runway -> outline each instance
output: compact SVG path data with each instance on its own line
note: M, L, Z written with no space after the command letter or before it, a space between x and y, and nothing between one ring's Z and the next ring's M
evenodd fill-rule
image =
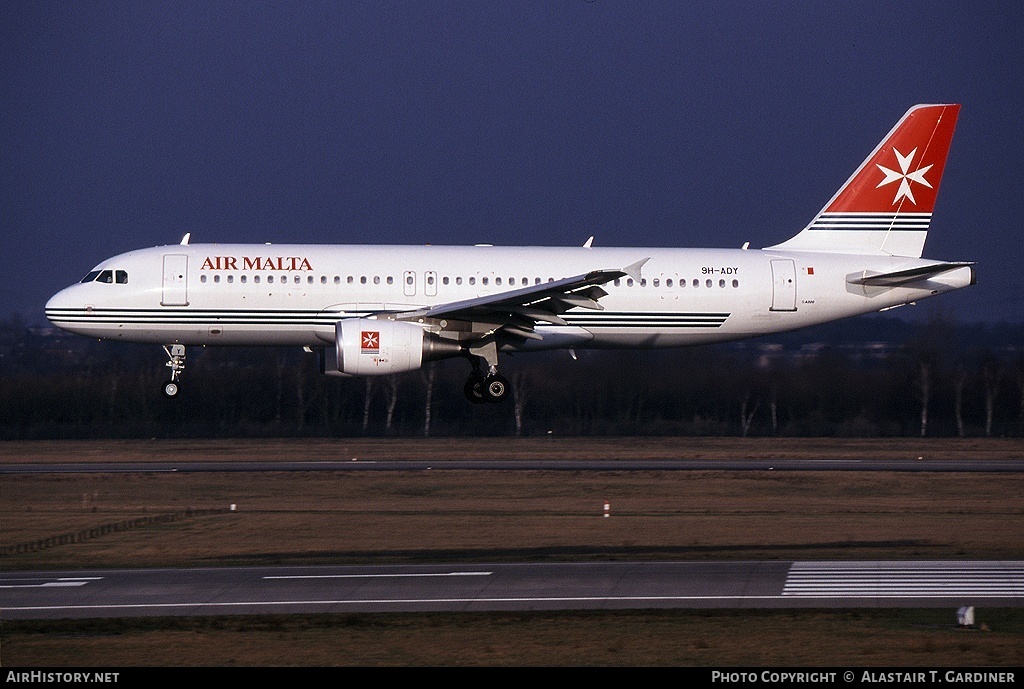
M659 609L676 608L802 608L1024 606L1024 561L783 562L636 562L284 567L112 570L6 573L0 577L0 620L246 614L289 614L376 612Z

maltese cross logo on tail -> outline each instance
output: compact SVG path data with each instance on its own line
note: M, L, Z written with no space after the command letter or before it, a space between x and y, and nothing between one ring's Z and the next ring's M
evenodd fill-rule
M880 164L875 164L885 177L876 187L877 188L899 181L899 186L893 201L893 206L902 198L906 198L916 205L917 203L912 191L911 182L922 184L929 188L933 187L923 176L934 166L930 164L919 168L913 172L909 172L911 164L917 152L917 147L905 156L893 146L893 151L897 160L899 171L891 169Z
M379 348L380 344L379 331L361 331L361 354L379 354Z

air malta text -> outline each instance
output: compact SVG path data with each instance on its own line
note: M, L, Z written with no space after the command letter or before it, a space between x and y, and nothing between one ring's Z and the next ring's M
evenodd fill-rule
M254 257L216 256L211 257L207 256L201 267L201 270L216 270L220 271L231 270L284 271L313 271L311 265L306 257L292 256L263 257L259 256Z

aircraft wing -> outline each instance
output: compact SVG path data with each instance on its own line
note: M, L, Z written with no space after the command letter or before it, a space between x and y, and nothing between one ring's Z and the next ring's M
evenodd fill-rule
M604 309L597 301L608 294L600 285L628 275L639 281L641 268L650 258L645 258L621 269L605 269L476 298L446 303L391 315L398 320L413 320L441 318L489 325L487 335L501 329L508 334L530 339L542 339L533 329L537 323L567 325L559 315L575 307L599 310Z

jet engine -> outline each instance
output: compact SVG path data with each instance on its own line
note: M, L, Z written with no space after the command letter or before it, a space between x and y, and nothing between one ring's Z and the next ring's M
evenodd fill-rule
M336 325L335 347L322 350L321 371L328 375L388 375L418 369L427 361L457 356L463 353L461 345L454 340L446 340L426 331L417 324L401 321L362 319L348 319L339 321Z

